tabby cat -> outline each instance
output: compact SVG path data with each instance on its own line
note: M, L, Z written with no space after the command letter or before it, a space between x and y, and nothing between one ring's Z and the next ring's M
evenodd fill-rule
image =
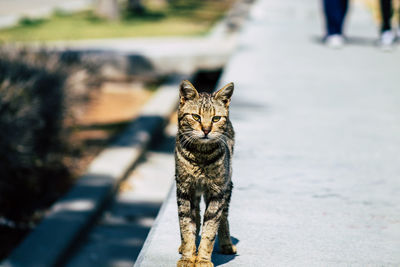
M214 94L199 93L189 81L183 80L180 86L180 102L178 110L178 131L175 150L177 195L178 212L181 237L181 244L179 251L182 255L177 264L178 267L200 266L205 267L212 267L211 256L217 231L218 235L221 254L236 254L236 249L231 241L228 220L228 212L232 189L231 172L232 174L231 164L234 142L234 132L229 117L229 105L234 87L233 83L228 84ZM205 198L206 205L200 243L196 254L196 241L200 228L200 210L199 206L201 196Z

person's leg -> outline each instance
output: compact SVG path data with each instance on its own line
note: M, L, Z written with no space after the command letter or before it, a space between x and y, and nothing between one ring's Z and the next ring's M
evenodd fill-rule
M380 43L381 49L382 47L384 51L390 51L392 50L392 46L395 40L395 35L392 31L391 26L391 19L393 14L392 1L393 0L380 0L380 8L382 20L381 28Z
M340 27L342 33L343 31L343 26L345 21L346 15L348 10L349 2L348 0L341 0L340 6L341 8L341 14L340 23L341 21Z
M397 6L397 10L396 8L397 12L398 23L397 26L397 40L400 41L400 4L398 1Z
M398 28L397 29L398 37L400 37L400 2L399 0L397 1L392 1L392 18L395 17L397 17L397 25L394 26Z
M342 33L342 28L344 19L347 11L348 5L348 0L324 0L323 5L325 16L326 21L327 35L333 35L337 34L341 35Z
M392 0L380 0L380 8L382 19L381 32L391 30L391 18L393 13L392 4Z

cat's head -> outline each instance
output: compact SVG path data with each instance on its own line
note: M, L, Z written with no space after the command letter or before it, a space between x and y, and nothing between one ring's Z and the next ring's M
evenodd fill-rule
M188 80L183 80L180 86L180 102L178 112L179 133L192 138L197 141L204 142L211 142L219 140L224 133L229 119L229 105L234 87L233 83L228 84L213 94L203 93L199 94L192 84Z

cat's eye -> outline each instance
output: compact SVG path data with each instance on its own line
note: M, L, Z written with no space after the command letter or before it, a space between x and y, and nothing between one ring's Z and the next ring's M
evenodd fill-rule
M192 114L193 119L199 122L201 121L201 117L200 116L196 114Z
M219 116L215 116L212 118L212 122L218 122L219 121L221 117Z

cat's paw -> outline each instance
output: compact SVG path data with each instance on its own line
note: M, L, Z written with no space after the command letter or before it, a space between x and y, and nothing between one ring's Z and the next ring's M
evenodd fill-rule
M202 259L196 259L195 265L193 266L198 267L214 267L214 265L211 261Z
M193 259L180 259L177 263L177 267L195 267L195 257L191 258Z
M236 246L232 244L227 244L229 245L224 245L220 246L220 253L223 254L231 255L232 254L236 254L237 252Z

